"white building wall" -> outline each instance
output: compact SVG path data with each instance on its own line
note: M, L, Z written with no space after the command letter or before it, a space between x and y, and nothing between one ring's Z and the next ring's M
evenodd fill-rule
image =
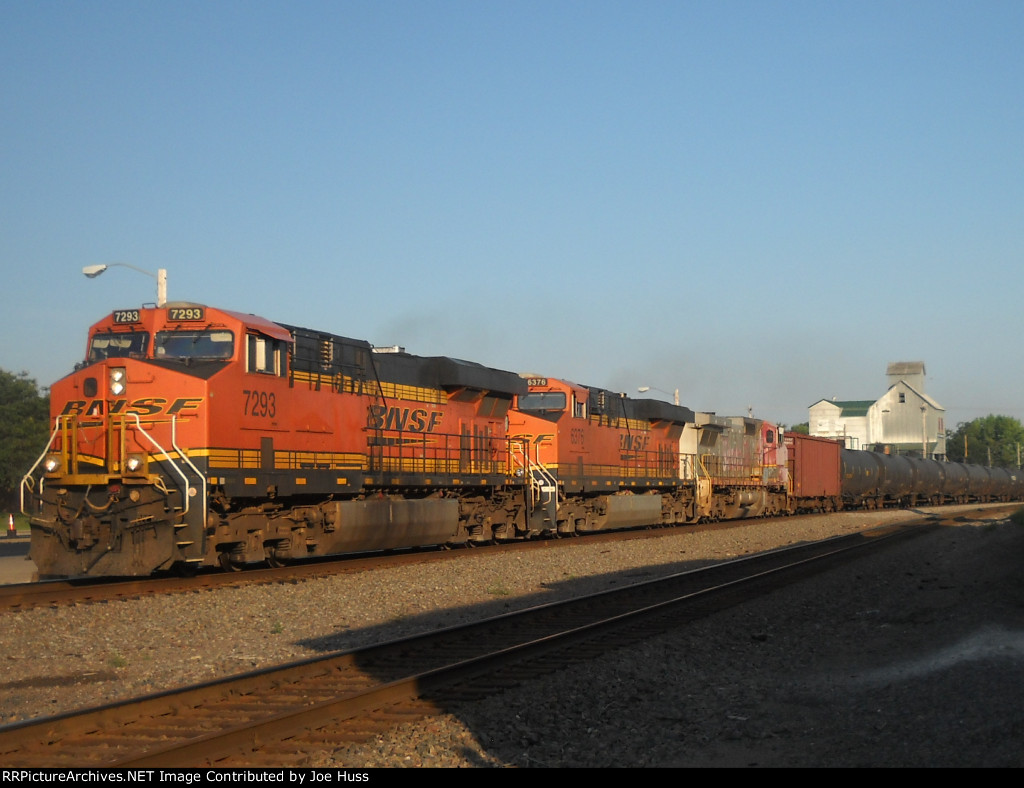
M842 417L842 408L828 400L822 400L809 407L809 431L811 435L845 439L847 447L855 449L866 448L879 444L901 444L903 451L925 452L927 456L945 456L946 447L945 430L945 410L904 378L895 380L885 394L868 407L866 416ZM923 363L889 365L891 374L899 368L914 366L914 370L898 369L905 375L913 372L912 378L923 386L924 372Z
M892 387L872 406L871 421L872 443L903 444L922 448L927 456L945 455L945 437L944 410L929 399L919 393L908 384L901 381Z
M809 407L809 433L813 435L832 436L837 428L841 409L828 401L821 401Z
M869 441L869 426L867 417L851 417L843 418L841 408L827 401L823 401L811 406L809 410L809 433L815 436L844 439L847 448L859 449L864 447Z

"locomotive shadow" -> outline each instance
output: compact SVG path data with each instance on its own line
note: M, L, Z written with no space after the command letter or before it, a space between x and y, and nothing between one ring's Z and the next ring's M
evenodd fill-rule
M495 587L496 598L490 601L404 615L382 624L349 629L345 626L328 636L299 640L295 642L313 651L333 653L389 642L500 616L532 607L540 606L599 592L617 590L647 581L720 563L722 559L692 559L589 576L542 583L536 591L516 596L502 596L499 588ZM525 711L515 707L509 695L499 694L484 700L487 705L505 710L474 717L471 710L473 706L462 701L438 702L439 713L451 714L461 721L473 739L463 745L452 745L459 755L475 765L489 767L521 761L524 755L524 742L507 741L507 720ZM500 728L489 721L503 718L507 719ZM374 676L374 666L365 666L367 673ZM586 672L585 665L577 670Z
M592 669L584 662L553 675L526 678L537 686L524 694L513 690L478 702L446 704L441 710L457 719L466 733L456 739L441 725L435 749L458 754L472 766L559 766L562 757L575 764L587 748L637 752L638 762L651 744L646 729L628 727L632 707L648 708L653 719L679 733L678 765L784 765L787 749L820 745L819 734L835 725L845 738L846 717L834 718L837 685L878 691L879 700L867 705L853 701L868 722L891 700L894 684L922 687L923 697L935 697L934 681L960 681L950 668L975 661L975 672L988 675L993 659L1016 675L1022 648L1020 563L1024 557L1024 539L1017 528L995 529L1006 518L972 521L970 532L984 548L986 582L1000 593L988 601L981 619L974 608L951 620L945 612L959 608L951 602L979 592L976 570L967 568L951 579L968 543L963 530L952 525L935 532L946 548L927 554L946 557L950 564L933 558L912 571L901 570L892 590L872 592L864 598L874 601L879 592L899 598L882 611L861 607L857 617L843 614L855 633L829 647L832 629L810 624L805 633L817 670L804 672L805 657L777 664L765 659L796 687L790 694L776 695L775 679L762 674L745 703L753 703L770 723L752 722L749 731L758 732L761 724L777 726L779 738L748 734L746 720L737 709L736 664L743 659L727 650L718 652L725 665L719 665L715 649L736 639L770 643L775 637L758 628L733 634L709 649L707 642L694 642L692 654L685 646L687 636L673 636L672 644L638 659L637 669ZM337 650L436 629L606 589L614 589L719 562L715 560L679 560L671 563L549 583L528 594L410 616L396 622L304 641L310 649ZM836 599L849 592L849 576L840 573L825 580L820 592L823 599ZM900 627L910 622L930 629L931 635L910 647L899 643ZM377 746L397 752L416 745L384 733ZM650 676L645 661L657 654L665 655L662 671ZM584 700L576 708L556 707L555 701L573 693ZM611 693L597 693L594 681L617 681ZM622 727L600 712L622 709ZM423 750L409 751L418 764L431 765ZM611 704L598 708L584 701L594 695ZM866 631L855 622L866 615L875 622ZM705 742L709 726L721 734L720 740ZM545 703L544 687L558 686ZM868 641L856 648L849 638ZM546 739L557 729L557 742ZM716 760L725 751L732 759ZM850 724L861 726L859 715ZM749 667L764 670L757 662Z

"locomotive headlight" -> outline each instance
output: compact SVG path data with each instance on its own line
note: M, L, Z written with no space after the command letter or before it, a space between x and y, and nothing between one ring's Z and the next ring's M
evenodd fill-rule
M130 454L125 463L125 467L128 473L136 474L145 472L146 462L143 455L135 454Z
M61 470L61 463L59 455L49 455L44 462L44 470L47 475L51 475L58 474Z
M125 368L111 368L109 372L109 391L114 396L120 396L125 392L126 386L126 372Z

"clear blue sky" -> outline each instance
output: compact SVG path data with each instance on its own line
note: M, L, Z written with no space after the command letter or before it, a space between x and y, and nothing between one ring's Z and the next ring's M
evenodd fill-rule
M1024 233L1024 5L1020 0L856 2L729 0L652 2L435 0L88 2L0 0L0 256L4 269L1 367L49 383L67 373L83 353L86 327L109 311L155 300L155 281L123 267L88 281L81 266L117 260L169 275L169 299L202 302L432 355L448 355L635 394L639 385L674 391L692 408L798 423L820 398L874 399L884 392L889 361L925 361L926 392L947 409L947 425L995 412L1024 419L1024 369L1020 352Z

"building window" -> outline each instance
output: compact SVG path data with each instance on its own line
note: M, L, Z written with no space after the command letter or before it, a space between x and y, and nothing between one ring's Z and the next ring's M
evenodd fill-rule
M900 404L904 404L906 400L905 397L906 397L905 393L899 393L898 396L898 401Z

